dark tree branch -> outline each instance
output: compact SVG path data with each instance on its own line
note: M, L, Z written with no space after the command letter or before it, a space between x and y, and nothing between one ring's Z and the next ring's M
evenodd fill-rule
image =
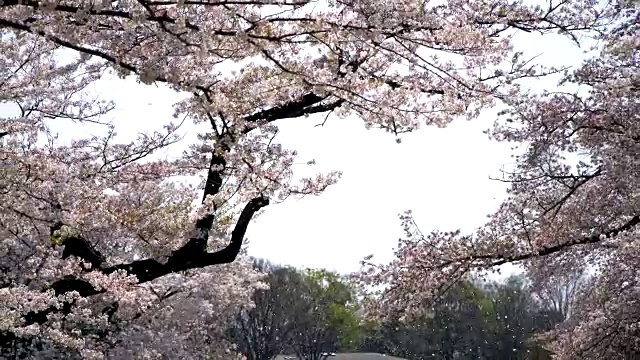
M51 239L61 238L60 245L64 246L62 255L62 259L65 259L71 256L75 256L90 264L92 268L100 268L105 261L104 256L98 251L85 239L78 236L71 236L63 237L56 235L56 232L61 230L65 224L58 220L54 225L50 227L50 231ZM58 202L55 206L58 210L61 210L61 206Z
M337 100L331 103L324 105L317 105L328 97L324 96L320 96L312 92L303 95L299 98L293 101L247 116L242 119L246 122L256 122L261 120L266 121L271 121L288 118L299 117L304 115L332 110L342 104L344 100Z
M120 10L104 9L100 10L89 8L82 8L77 6L65 5L56 5L52 10L63 13L75 14L81 11L86 13L91 16L101 16L133 20L132 14L128 11ZM4 0L0 6L1 7L9 7L19 5L31 7L35 11L41 10L41 2L36 0ZM161 23L167 23L176 24L175 20L163 13L161 16L150 14L145 17L146 21ZM188 22L185 25L188 29L197 31L201 28ZM216 31L216 35L235 35L235 32L230 32ZM33 22L36 19L32 19Z
M62 255L62 259L65 259L71 256L75 256L84 260L92 265L92 269L100 268L105 261L104 256L93 247L86 239L75 236L71 236L64 239L63 243L64 247Z

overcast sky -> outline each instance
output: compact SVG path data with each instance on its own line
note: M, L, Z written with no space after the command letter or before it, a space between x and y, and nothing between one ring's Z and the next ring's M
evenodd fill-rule
M248 228L249 254L281 263L302 267L323 267L342 272L356 271L363 256L375 253L374 261L385 261L391 258L393 248L402 234L397 214L411 208L423 232L460 229L467 233L483 224L505 196L506 185L488 178L500 176L500 167L511 164L510 144L491 142L483 132L491 126L495 111L489 110L479 119L471 122L461 119L444 129L424 127L416 133L403 135L401 144L396 143L394 136L378 130L366 130L358 118L340 119L331 116L324 127L313 126L322 121L323 116L280 121L281 133L277 138L285 147L299 150L301 161L316 159L316 170L343 170L343 179L319 197L308 197L301 200L289 199L285 203L272 205ZM94 90L116 102L117 108L111 115L123 139L134 137L137 132L160 128L162 124L172 120L172 104L183 96L161 87L138 85L134 79L102 81ZM577 64L584 55L568 41L557 36L544 37L526 34L516 37L516 46L530 56L542 54L539 60L545 64ZM547 80L544 85L531 83L537 88L553 86L555 80ZM69 134L69 124L65 124L65 134Z

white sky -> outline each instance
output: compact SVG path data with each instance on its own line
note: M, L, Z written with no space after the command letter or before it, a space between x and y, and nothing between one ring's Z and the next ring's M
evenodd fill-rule
M314 127L324 116L279 121L281 132L278 139L285 147L299 150L301 162L315 157L318 170L343 170L343 179L319 197L308 197L301 200L289 199L285 203L271 205L250 227L248 233L250 255L266 258L274 262L302 267L323 267L345 273L358 269L360 260L366 255L375 254L373 261L388 261L391 257L393 248L402 234L397 214L411 208L423 232L461 229L467 233L486 222L486 216L494 211L505 196L506 184L490 180L489 176L499 177L501 166L511 164L510 144L492 142L481 132L491 126L493 111L489 110L478 120L470 122L460 119L444 129L424 127L416 133L403 135L401 144L396 144L394 136L377 130L367 131L358 119L339 119L331 116L324 127ZM136 84L134 79L102 82L95 90L116 102L117 108L111 115L117 124L116 131L124 137L134 137L137 132L160 128L164 123L173 120L171 105L182 96L166 89ZM584 55L568 41L557 36L545 36L543 41L539 35L523 34L516 38L516 47L525 51L525 55L543 54L538 60L545 64L577 64ZM555 85L555 80L548 80L545 85L533 84L537 89ZM65 122L61 135L69 134L69 124Z

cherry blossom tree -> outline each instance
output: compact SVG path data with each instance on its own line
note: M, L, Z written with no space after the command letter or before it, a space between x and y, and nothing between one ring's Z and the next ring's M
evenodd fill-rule
M508 100L510 106L496 123L491 135L498 140L520 143L524 151L516 159L516 170L505 174L504 180L510 183L509 196L486 224L473 234L463 235L458 231L421 233L410 211L401 217L407 236L401 241L394 260L385 266L366 262L359 278L366 284L381 287L369 305L372 314L410 316L420 313L425 303L438 296L465 274L475 270L491 270L506 263L522 263L537 281L571 276L576 270L587 269L594 274L577 292L570 319L545 336L553 341L550 348L558 359L634 358L640 355L640 314L638 306L640 299L640 200L638 191L640 183L640 122L639 79L640 7L637 1L623 1L612 5L611 24L597 38L602 46L600 52L573 72L564 75L562 84L574 84L575 92L547 90L542 94L522 93Z
M509 35L516 31L558 31L568 34L597 26L604 14L592 11L595 1L566 1L529 5L510 0L450 1L428 7L421 1L344 0L319 3L307 0L173 1L5 0L0 3L0 99L7 110L0 119L0 267L0 329L3 342L33 337L49 345L72 349L85 357L99 357L113 351L152 357L167 351L186 358L178 350L207 343L205 335L198 339L198 321L219 321L235 304L249 302L251 291L262 286L260 276L241 255L245 232L252 218L268 204L295 195L317 195L340 178L339 171L306 178L293 177L297 153L276 143L277 120L321 114L359 117L367 127L381 128L394 134L415 130L422 124L444 126L455 117L475 118L481 109L518 92L517 80L557 71L536 66L513 54ZM135 80L143 84L168 87L185 95L175 106L176 123L161 123L162 131L149 131L130 143L118 143L115 126L104 118L115 106L107 96L90 91L98 81L112 76ZM150 158L159 150L173 147L180 139L177 131L184 120L211 126L185 153L163 160ZM103 134L61 139L51 129L51 123L103 124ZM119 349L123 336L158 345ZM202 176L202 187L192 187L174 179L187 176ZM197 310L204 315L196 319L184 313ZM237 72L222 71L229 65L242 68Z

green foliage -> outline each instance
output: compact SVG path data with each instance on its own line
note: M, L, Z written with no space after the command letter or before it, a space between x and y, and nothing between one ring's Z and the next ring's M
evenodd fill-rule
M328 328L334 331L338 334L338 348L342 351L352 350L357 347L362 339L363 335L359 325L359 319L353 307L336 304L331 304L327 318L329 319L328 324Z
M310 269L303 272L304 279L308 284L309 297L305 300L310 310L306 313L306 319L298 319L298 324L304 324L298 328L297 333L320 333L323 340L328 341L324 346L326 351L344 351L354 349L359 345L362 335L359 325L359 319L356 313L357 307L355 300L355 291L339 274L322 269Z

